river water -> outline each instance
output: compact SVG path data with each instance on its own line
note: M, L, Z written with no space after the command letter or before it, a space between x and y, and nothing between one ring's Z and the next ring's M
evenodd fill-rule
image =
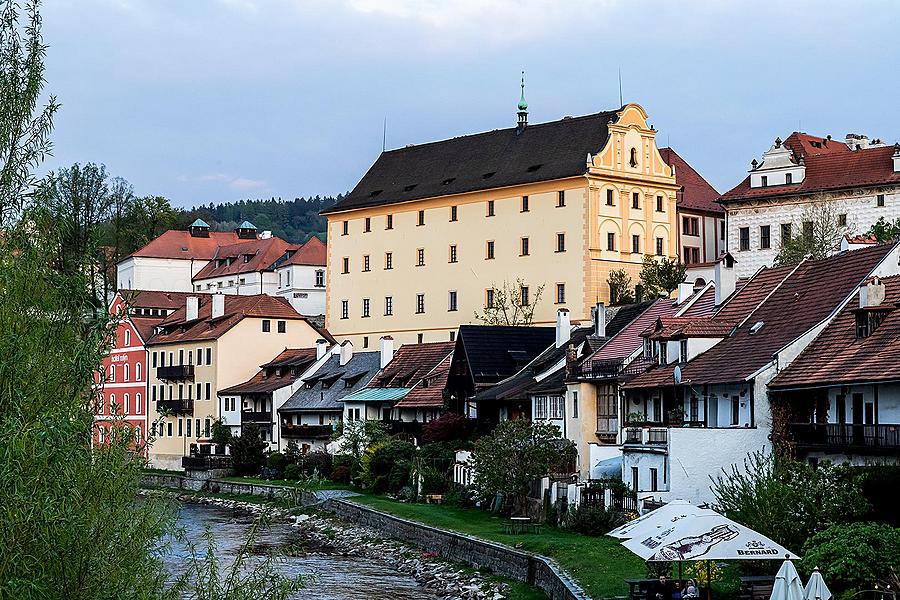
M308 581L304 589L292 598L296 600L341 600L360 599L433 600L439 596L421 586L411 577L400 573L385 562L359 556L321 555L321 548L314 553L287 557L280 564L280 570L286 575L310 574L315 576L314 580ZM202 537L207 527L213 532L217 550L223 562L230 561L247 538L253 518L246 514L208 505L183 504L180 512L179 522L189 538L203 550ZM255 552L263 553L267 550L291 544L304 544L303 538L294 527L284 523L275 523L258 536ZM175 541L165 559L167 569L174 575L182 574L189 551L185 545Z

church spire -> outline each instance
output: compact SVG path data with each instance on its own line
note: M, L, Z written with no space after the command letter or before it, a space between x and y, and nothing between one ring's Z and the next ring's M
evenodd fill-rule
M524 71L522 71L521 86L521 93L518 105L518 116L517 133L521 133L527 125L528 104L524 95Z

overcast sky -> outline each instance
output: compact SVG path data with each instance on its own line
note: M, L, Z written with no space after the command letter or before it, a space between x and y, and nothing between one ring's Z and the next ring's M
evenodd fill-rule
M670 144L721 192L735 185L774 138L797 130L842 138L848 132L861 132L893 142L900 139L897 25L900 7L896 2L798 1L771 2L564 0L44 0L44 33L48 49L47 88L63 103L55 121L55 151L45 168L93 160L132 182L139 194L163 194L180 206L260 197L338 194L350 190L381 151L383 119L387 119L387 148L515 125L520 70L525 69L531 123L619 107L617 71L621 67L625 101L642 103L659 133L659 145Z

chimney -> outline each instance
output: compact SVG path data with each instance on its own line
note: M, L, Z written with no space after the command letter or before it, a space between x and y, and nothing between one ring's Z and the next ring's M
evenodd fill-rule
M211 317L215 319L224 316L225 308L225 298L224 294L219 293L212 295L212 302Z
M693 284L687 282L683 282L678 285L677 292L677 300L676 304L680 305L681 304L691 297L694 291Z
M259 239L270 239L272 236L272 231L270 230L263 230L259 235Z
M393 357L394 350L393 349L393 338L390 336L384 336L380 338L381 345L380 346L380 368L384 369Z
M353 355L353 348L352 344L349 340L345 340L340 346L339 356L340 356L339 362L340 366L345 366L351 359Z
M881 280L877 276L872 278L869 282L864 285L860 286L859 295L859 308L865 308L875 307L883 304L885 297L885 287Z
M573 344L569 344L566 351L565 363L566 377L569 378L575 376L575 368L577 361L577 353L575 348Z
M593 319L594 335L597 337L606 338L606 313L605 304L602 302L597 302L594 309Z
M198 319L199 313L199 298L195 296L191 296L186 298L186 306L185 321L193 321Z
M900 143L894 144L894 151L892 156L893 164L893 173L900 173Z
M729 253L725 253L715 264L714 278L715 286L715 305L719 306L735 291L736 285L736 275L734 269L734 259Z
M570 317L568 309L562 308L558 309L556 327L556 340L555 345L558 349L570 340L571 330Z
M318 360L324 357L327 351L327 345L328 345L326 340L321 338L316 341L316 359Z

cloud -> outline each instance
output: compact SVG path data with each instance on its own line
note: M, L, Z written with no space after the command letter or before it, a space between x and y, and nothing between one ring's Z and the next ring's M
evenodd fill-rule
M245 177L237 177L227 174L219 173L192 176L188 175L181 175L177 177L178 182L202 184L213 183L221 183L230 189L243 191L252 190L260 190L268 188L268 181L260 179L253 179Z
M238 177L228 183L228 187L237 190L250 190L265 189L268 183L264 180L258 180L240 177Z

